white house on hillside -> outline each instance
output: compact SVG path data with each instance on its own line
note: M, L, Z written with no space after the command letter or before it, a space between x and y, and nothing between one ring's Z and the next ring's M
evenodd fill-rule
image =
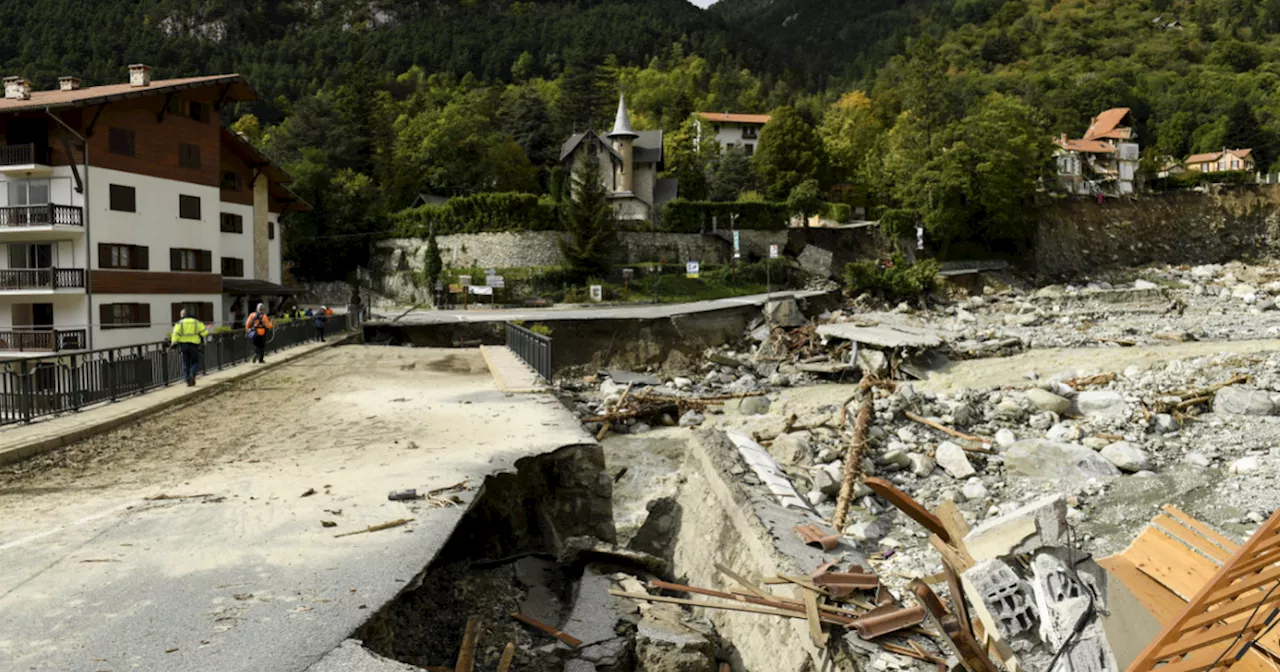
M760 114L746 114L723 112L698 112L695 119L696 139L700 145L704 137L714 137L722 148L734 146L742 148L748 156L754 153L762 129L771 119L770 115Z

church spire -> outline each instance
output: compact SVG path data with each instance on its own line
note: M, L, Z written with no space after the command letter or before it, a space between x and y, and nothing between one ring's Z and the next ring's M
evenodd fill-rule
M612 138L617 137L628 137L635 138L639 135L632 129L625 101L625 94L620 94L618 108L613 129L608 137Z

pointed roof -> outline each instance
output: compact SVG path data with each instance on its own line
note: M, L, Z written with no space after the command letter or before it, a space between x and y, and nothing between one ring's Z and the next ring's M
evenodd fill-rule
M638 134L632 129L628 113L625 102L625 95L621 93L613 130L606 137L638 137Z
M1120 125L1130 113L1130 108L1113 108L1104 111L1094 118L1091 125L1084 135L1084 140L1097 140L1103 138L1128 139L1131 134L1129 129L1120 127Z

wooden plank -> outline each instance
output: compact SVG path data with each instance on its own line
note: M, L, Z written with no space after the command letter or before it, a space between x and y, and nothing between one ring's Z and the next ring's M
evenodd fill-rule
M737 603L717 603L679 598L674 598L650 595L646 593L630 593L623 591L612 589L608 593L613 596L645 601L675 604L687 606L734 611L792 618L805 619L806 615L801 611L786 611L747 604ZM844 624L830 617L824 616L822 621L837 625Z
M1239 549L1240 545L1207 525L1182 511L1172 505L1166 505L1161 509L1179 521L1191 528L1204 537L1226 550L1233 553Z
M1223 657L1215 666L1220 667L1230 665L1229 661L1234 662L1233 658L1234 654L1242 643L1231 645L1229 641L1226 645L1215 645L1195 652L1178 661L1167 664L1157 668L1162 672L1201 672L1210 669L1221 656ZM1222 656L1224 651L1228 651L1227 655Z
M1260 591L1252 595L1245 596L1202 614L1191 617L1184 625L1179 628L1179 632L1189 632L1242 613L1249 612L1263 602L1272 603L1280 599L1280 591L1275 592L1268 596Z
M929 541L930 545L941 555L944 563L949 566L958 573L963 573L973 566L972 560L968 560L940 537L936 534L930 536Z
M497 670L497 672L509 672L515 654L516 646L514 642L508 642L502 654Z
M1098 560L1098 564L1112 574L1136 597L1161 626L1166 626L1174 621L1186 607L1187 602L1179 597L1160 583L1138 569L1134 562L1123 553Z
M1188 600L1213 577L1218 568L1208 559L1198 555L1182 544L1173 540L1159 532L1148 528L1133 543L1125 553L1139 569L1156 580L1183 599Z
M1214 603L1238 596L1244 593L1280 580L1280 567L1274 567L1266 571L1247 577L1236 582L1216 590L1209 594L1203 602L1206 606ZM1271 595L1280 594L1280 590Z
M572 647L577 648L581 646L583 642L579 639L552 626L524 614L518 612L514 612L510 615L517 620L556 638L568 645Z
M735 581L761 599L769 599L769 597L759 588L751 582L724 566L718 563L713 565L716 570Z
M827 642L827 636L822 629L821 616L819 611L816 593L801 586L796 586L795 591L803 602L811 641L815 647L824 648Z
M471 616L467 622L455 667L455 672L474 672L476 651L480 634L480 616Z
M1196 633L1197 634L1181 637L1175 642L1161 649L1155 654L1158 659L1164 659L1188 653L1197 649L1241 636L1243 642L1251 640L1256 633L1265 627L1265 618L1256 618L1246 629L1243 623L1224 623Z
M1232 553L1212 543L1168 516L1158 516L1151 522L1159 531L1188 545L1194 549L1214 560L1220 565L1228 560Z
M1280 561L1280 548L1269 553L1257 557L1224 574L1228 579L1233 580L1254 573Z

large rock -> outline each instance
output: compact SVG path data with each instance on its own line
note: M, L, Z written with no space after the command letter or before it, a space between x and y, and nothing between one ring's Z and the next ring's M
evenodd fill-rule
M769 451L779 462L798 465L809 464L812 452L812 441L809 436L808 432L796 432L788 434L784 434L775 438L769 447Z
M715 672L712 643L704 636L682 624L680 610L672 605L658 604L645 611L638 627L636 641L637 670L644 672Z
M1033 388L1025 391L1025 395L1030 402L1042 411L1050 411L1059 415L1065 415L1069 413L1071 409L1071 402L1067 399L1048 391L1037 388Z
M794 298L787 298L767 302L763 308L764 315L770 324L783 327L797 327L805 325L807 321L803 313L799 308Z
M1066 483L1074 483L1092 478L1117 476L1121 473L1112 463L1092 450L1080 445L1061 443L1040 439L1026 439L1013 444L1003 454L1006 469L1009 473L1028 477L1060 480Z
M1147 453L1140 448L1127 441L1117 441L1102 448L1100 454L1123 472L1132 473L1151 469L1151 460Z
M1229 466L1229 473L1239 475L1255 473L1261 468L1260 459L1256 456L1246 456L1235 461Z
M1092 390L1080 392L1077 396L1076 401L1077 408L1083 416L1099 416L1106 415L1117 416L1126 414L1128 410L1126 402L1120 393L1110 390Z
M889 370L889 361L884 352L864 347L859 349L856 357L855 364L863 374L878 377L882 377L888 374Z
M762 415L768 413L771 405L769 399L764 396L753 396L742 399L739 409L743 414L750 415Z
M939 445L936 451L935 458L938 465L954 478L965 479L976 474L976 472L962 447L952 442L947 441Z
M1273 415L1276 409L1267 392L1239 386L1231 386L1219 390L1214 397L1213 409L1215 413L1258 416Z

